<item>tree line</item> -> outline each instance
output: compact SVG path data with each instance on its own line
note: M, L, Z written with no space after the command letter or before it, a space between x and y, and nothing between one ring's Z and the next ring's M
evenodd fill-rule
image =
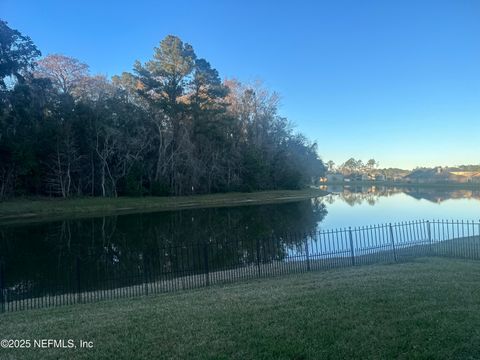
M136 62L132 71L108 78L90 74L88 65L76 59L60 54L51 54L43 57L32 40L0 20L0 198L26 195L69 196L170 195L275 189L297 189L316 181L324 173L324 166L317 153L317 145L295 131L289 121L278 114L278 95L257 84L243 84L236 80L221 80L217 71L204 59L198 57L192 46L171 35L165 37L155 49L152 58L144 63Z
M360 159L356 159L352 157L343 163L338 166L331 160L327 161L325 165L327 169L330 173L338 172L345 175L368 173L379 172L379 162L374 159L370 159L365 163Z

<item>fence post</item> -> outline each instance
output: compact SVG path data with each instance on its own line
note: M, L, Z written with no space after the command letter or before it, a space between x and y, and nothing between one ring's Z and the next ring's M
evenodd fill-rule
M307 267L307 271L310 271L311 269L310 263L309 254L308 239L306 235L305 236L305 249L306 257Z
M474 241L477 240L477 245L479 241L480 243L480 219L478 222L478 237L475 237L475 225L472 225L472 228ZM478 253L476 250L475 241L472 246L473 246L473 259L477 259L478 257Z
M352 230L350 226L349 229L349 237L351 252L351 258L352 266L355 266L355 256L353 243L353 239Z
M389 225L390 235L392 247L394 259L395 262L397 262L397 258L395 245L393 232L393 228L391 222Z
M4 264L2 260L0 258L0 313L4 313L5 311L5 300L4 296L5 280L5 273Z
M478 239L480 243L480 220L478 220ZM478 252L476 251L474 252L475 256L475 259L479 258L478 257Z
M78 255L76 258L76 287L77 299L77 303L81 303L82 302L81 287L80 268L80 260Z
M210 282L209 275L208 254L208 243L204 243L204 261L205 269L204 267L205 278L205 282L206 286L209 286Z
M427 227L428 239L430 248L430 252L433 253L432 238L431 231L430 222L431 221L427 220Z
M257 274L259 278L261 276L260 261L260 250L258 238L256 238L256 256L257 270Z
M148 281L146 265L145 256L145 249L142 254L143 266L143 273L144 287L144 291L145 295L148 295Z

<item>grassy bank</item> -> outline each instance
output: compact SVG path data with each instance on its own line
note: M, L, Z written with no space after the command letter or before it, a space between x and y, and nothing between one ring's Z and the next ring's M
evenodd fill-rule
M108 358L114 359L151 358L279 359L412 358L461 359L480 358L480 289L477 281L480 276L480 263L475 261L442 259L421 259L414 262L391 265L374 265L258 280L226 286L134 299L20 312L0 315L0 339L68 339L93 341L94 349L0 349L0 359L45 359L67 358L73 359Z
M24 221L70 217L77 217L122 214L174 210L192 208L238 206L257 204L264 204L296 201L326 195L325 191L310 188L302 190L292 190L270 191L247 193L232 193L170 197L131 197L109 198L87 198L65 199L46 198L38 199L16 199L0 202L0 224Z

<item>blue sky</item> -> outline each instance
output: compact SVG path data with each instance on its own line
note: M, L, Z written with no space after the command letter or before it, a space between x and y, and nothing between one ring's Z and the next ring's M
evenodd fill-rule
M281 114L293 121L302 132L319 143L319 151L323 159L340 163L352 156L366 160L373 157L386 167L394 166L403 167L480 163L480 0L318 1L250 1L120 1L0 0L0 17L8 21L11 26L30 36L44 54L57 52L78 58L90 65L92 72L112 75L131 70L134 60L146 61L151 55L153 47L167 34L174 34L193 45L198 56L206 58L225 77L236 77L245 82L261 78L268 87L279 92L282 98Z

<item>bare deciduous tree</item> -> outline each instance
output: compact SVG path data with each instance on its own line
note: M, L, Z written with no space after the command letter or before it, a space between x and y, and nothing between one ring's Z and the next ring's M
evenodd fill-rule
M38 66L35 73L36 76L49 78L52 82L54 86L64 93L72 95L74 94L76 87L78 87L82 81L88 74L88 65L85 64L74 58L59 54L51 54L38 61Z

